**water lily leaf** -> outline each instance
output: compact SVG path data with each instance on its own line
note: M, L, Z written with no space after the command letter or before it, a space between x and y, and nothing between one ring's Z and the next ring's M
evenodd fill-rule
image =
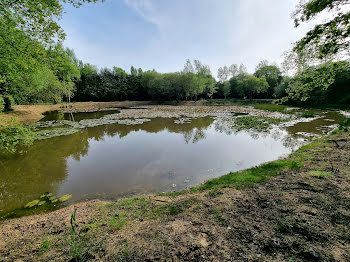
M65 196L61 196L59 199L60 202L63 202L71 198L73 196L71 195L63 195Z
M49 199L51 202L56 199L58 198L54 196L51 196Z
M58 202L58 199L55 199L50 202L54 203Z
M38 206L41 206L47 202L45 201L40 201L38 204Z
M52 197L53 195L53 193L49 193L48 195L47 193L47 197Z
M41 198L45 198L47 196L44 194L39 197Z
M28 203L23 207L27 208L31 208L38 204L40 201L41 200L34 200Z

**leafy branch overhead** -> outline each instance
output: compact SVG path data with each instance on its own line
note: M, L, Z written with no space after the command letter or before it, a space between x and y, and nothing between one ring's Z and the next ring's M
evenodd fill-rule
M307 50L312 50L312 54L314 58L322 59L345 53L345 55L349 55L350 33L350 12L345 8L350 4L350 0L310 0L305 3L305 1L301 1L294 15L295 26L298 27L301 23L310 21L319 15L323 12L328 12L328 15L333 17L329 21L317 25L307 33L305 37L298 41L294 47L294 51L301 55L307 52Z

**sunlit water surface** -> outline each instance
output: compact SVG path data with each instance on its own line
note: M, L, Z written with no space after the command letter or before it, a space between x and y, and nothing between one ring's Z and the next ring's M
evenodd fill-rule
M95 198L114 198L127 195L180 190L200 183L208 179L220 176L229 172L249 168L265 162L275 160L291 152L302 144L299 132L322 133L325 125L333 125L341 119L340 113L332 112L323 115L323 118L306 123L299 123L291 127L275 129L268 134L243 131L236 132L224 121L210 117L192 119L191 123L177 124L170 118L157 118L139 125L125 125L113 124L83 129L75 134L38 141L28 148L25 153L13 155L2 155L0 159L0 214L13 210L36 198L45 192L51 192L57 195L72 194L72 201ZM90 118L85 115L76 114L75 119ZM70 116L63 116L64 120ZM98 117L106 114L96 115Z

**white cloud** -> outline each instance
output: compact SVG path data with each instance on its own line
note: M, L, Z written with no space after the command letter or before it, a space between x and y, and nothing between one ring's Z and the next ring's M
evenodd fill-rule
M167 0L124 0L125 4L129 7L129 11L144 21L145 27L155 27L151 34L147 35L147 41L137 42L133 48L119 48L118 44L126 40L121 38L115 38L109 42L91 43L81 34L74 32L74 24L67 25L68 31L68 45L74 48L84 61L91 62L100 66L112 66L116 64L123 67L133 65L147 69L155 69L161 72L176 71L181 70L187 58L198 59L211 66L212 71L215 75L219 66L244 63L248 68L252 72L259 61L266 59L272 62L282 62L281 54L290 48L291 43L302 37L309 25L305 25L296 29L290 16L299 0ZM105 28L107 35L109 28Z

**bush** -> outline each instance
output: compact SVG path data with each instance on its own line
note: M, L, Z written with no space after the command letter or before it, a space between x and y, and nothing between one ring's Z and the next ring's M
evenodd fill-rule
M5 95L3 99L4 103L4 111L10 111L12 110L12 106L16 103L15 102L12 96L10 95L6 95L6 97Z
M5 108L4 104L4 100L2 96L0 96L0 112L3 112Z
M341 122L340 125L339 129L342 131L344 131L348 132L350 129L350 118L347 118Z

